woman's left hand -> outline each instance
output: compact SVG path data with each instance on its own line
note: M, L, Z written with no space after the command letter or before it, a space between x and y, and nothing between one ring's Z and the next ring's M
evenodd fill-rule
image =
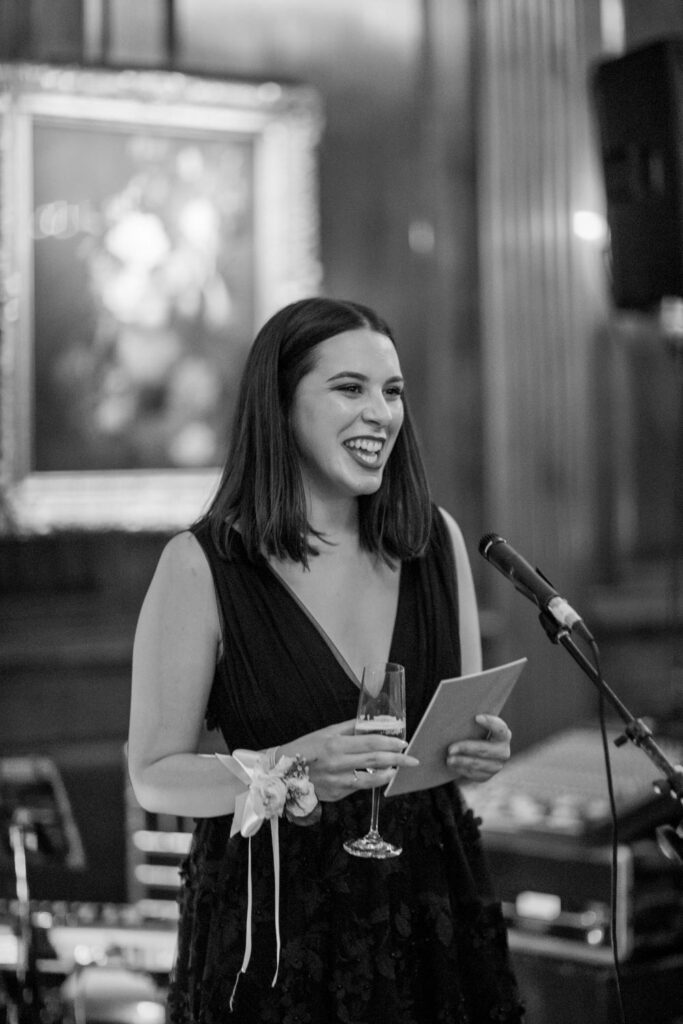
M463 782L485 782L499 771L510 757L510 749L511 731L501 718L491 715L476 715L476 722L482 727L484 734L481 739L469 739L451 743L447 750L447 765L452 769L457 780Z

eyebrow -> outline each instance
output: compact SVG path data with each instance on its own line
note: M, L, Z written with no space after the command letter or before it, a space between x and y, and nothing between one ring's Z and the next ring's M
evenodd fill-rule
M366 375L353 371L343 371L336 374L327 379L328 383L341 378L350 378L362 381L366 381L369 379ZM397 375L386 379L385 383L404 383L404 377Z

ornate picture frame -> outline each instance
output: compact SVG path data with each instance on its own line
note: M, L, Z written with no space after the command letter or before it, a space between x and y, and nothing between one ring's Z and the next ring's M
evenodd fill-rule
M224 457L238 377L257 328L282 304L319 291L321 282L317 184L317 149L323 124L320 96L310 87L204 78L175 72L4 63L0 69L0 528L5 532L47 532L60 529L171 530L191 523L211 495Z

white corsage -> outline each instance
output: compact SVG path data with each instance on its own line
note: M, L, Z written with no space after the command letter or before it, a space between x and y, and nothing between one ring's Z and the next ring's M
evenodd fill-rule
M319 820L322 812L313 784L310 779L308 766L306 760L298 754L293 757L282 756L277 764L276 769L283 767L284 771L283 780L286 786L286 794L284 810L285 817L290 821L299 825L306 825L313 824Z
M321 811L305 759L298 754L293 757L284 755L274 764L270 751L263 753L239 749L232 756L217 754L218 759L249 788L236 797L231 837L239 831L246 839L255 834L260 828L264 821L285 815L288 820L301 824L312 824L319 819Z
M274 867L275 898L276 968L272 986L276 985L280 955L279 900L280 879L278 819L284 814L289 821L302 825L313 824L320 819L321 810L305 759L298 754L293 757L284 755L274 762L274 750L263 752L238 749L232 755L216 754L217 759L245 785L245 791L237 795L230 837L239 833L249 841L247 922L243 963L235 983L230 1003L231 1011L240 974L245 973L251 956L252 879L251 870L251 837L257 833L266 820L270 820Z

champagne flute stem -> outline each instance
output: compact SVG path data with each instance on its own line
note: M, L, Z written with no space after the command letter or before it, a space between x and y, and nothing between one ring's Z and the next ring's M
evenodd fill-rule
M380 791L378 787L374 787L371 792L372 793L371 816L370 833L378 836L378 822L380 798Z

